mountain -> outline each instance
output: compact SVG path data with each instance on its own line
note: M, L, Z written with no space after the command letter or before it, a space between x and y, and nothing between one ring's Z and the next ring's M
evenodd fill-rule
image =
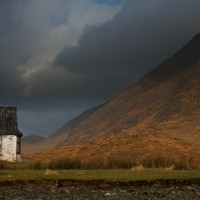
M59 147L52 149L51 151L41 152L35 155L36 158L41 159L45 157L50 159L63 156L72 157L77 157L85 162L96 159L104 159L105 161L111 158L120 158L132 160L139 163L143 160L162 157L169 159L178 160L186 159L191 160L191 158L198 159L200 155L200 34L198 34L176 54L161 64L140 80L132 85L118 96L87 117L75 126L68 134L64 135Z

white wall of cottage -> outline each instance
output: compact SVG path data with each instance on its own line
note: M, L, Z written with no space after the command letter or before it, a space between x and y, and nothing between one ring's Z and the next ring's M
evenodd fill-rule
M17 137L14 135L3 135L1 136L0 137L0 160L10 161L11 162L15 162L16 160L16 155L17 141Z

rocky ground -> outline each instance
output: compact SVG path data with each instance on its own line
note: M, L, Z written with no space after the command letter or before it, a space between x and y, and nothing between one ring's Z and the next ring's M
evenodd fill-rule
M183 185L179 185L173 186L173 184L169 185L165 185L153 184L155 185L125 186L97 186L93 185L65 186L60 186L56 185L52 186L44 185L40 186L34 185L12 185L0 186L0 199L3 200L54 200L109 200L113 199L118 200L155 200L153 199L164 200L195 200L200 199L200 184Z

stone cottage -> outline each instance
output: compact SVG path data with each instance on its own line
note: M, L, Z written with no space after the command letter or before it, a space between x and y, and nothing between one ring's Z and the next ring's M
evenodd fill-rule
M0 160L3 160L12 162L21 161L21 137L24 135L18 130L17 117L17 111L16 107L0 107Z

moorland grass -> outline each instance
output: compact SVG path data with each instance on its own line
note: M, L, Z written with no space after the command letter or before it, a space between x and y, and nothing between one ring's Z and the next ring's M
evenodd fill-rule
M109 159L102 159L102 158L86 161L79 158L66 158L68 157L58 159L50 160L36 160L26 159L19 163L13 163L2 161L0 161L0 170L43 170L47 169L58 170L68 170L73 169L73 170L77 169L77 170L81 169L88 170L107 170L112 169L110 170L117 169L132 169L138 166L142 166L146 169L159 168L171 168L177 170L200 170L200 158L186 157L184 159L178 158L180 159L171 159L166 157L160 156L153 156L151 157L145 158L141 160L133 159L132 160L124 158L119 157L113 157Z
M194 170L186 171L182 170L180 171L176 170L154 169L146 169L142 170L57 170L55 171L49 170L48 174L46 170L0 170L0 182L7 181L23 181L36 180L34 181L41 180L80 180L84 181L97 180L101 180L113 182L128 182L143 181L166 180L181 180L200 179L200 170Z
M177 163L181 166L178 168L177 166L167 160L159 158L153 159L145 160L145 162L136 167L132 163L119 160L112 160L108 163L104 164L104 162L95 161L95 163L83 163L76 159L74 160L66 158L65 159L50 161L41 161L25 160L20 163L13 163L2 161L0 161L0 182L11 181L36 181L51 180L55 181L60 180L81 180L83 181L100 180L115 182L128 182L143 181L166 180L181 180L200 179L200 170L194 170L193 166L195 166L192 159L188 160L191 162L186 162L187 160ZM183 170L177 170L177 168L181 169Z

